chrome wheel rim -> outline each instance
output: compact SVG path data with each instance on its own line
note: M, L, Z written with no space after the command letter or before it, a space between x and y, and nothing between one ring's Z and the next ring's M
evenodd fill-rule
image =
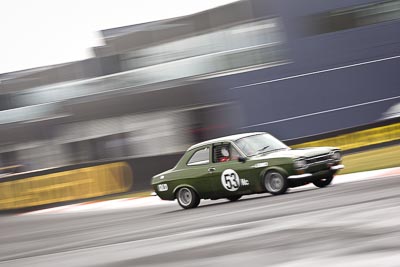
M192 192L187 188L183 188L179 190L178 199L181 204L185 206L188 206L192 201Z
M276 172L269 174L266 180L266 187L268 191L272 192L276 192L280 191L283 187L284 183L283 178L283 176L278 173L274 173Z

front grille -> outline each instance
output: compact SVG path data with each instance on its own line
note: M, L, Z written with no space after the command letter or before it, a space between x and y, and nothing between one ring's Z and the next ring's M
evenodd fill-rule
M307 165L313 165L321 162L325 162L330 159L330 158L329 154L322 154L324 155L313 156L315 157L310 157L306 158L306 161Z

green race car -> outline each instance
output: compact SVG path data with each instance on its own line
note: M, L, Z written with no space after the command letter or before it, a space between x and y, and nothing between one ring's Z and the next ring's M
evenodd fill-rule
M164 200L177 200L180 206L186 209L197 207L202 199L213 199L226 198L231 201L236 201L243 195L268 192L274 195L285 193L289 187L295 187L311 183L318 187L324 187L330 184L335 174L344 167L341 163L341 153L338 148L330 147L319 147L299 149L292 149L268 133L259 132L234 135L210 140L191 146L185 153L174 168L154 176L152 180L152 185L157 195Z

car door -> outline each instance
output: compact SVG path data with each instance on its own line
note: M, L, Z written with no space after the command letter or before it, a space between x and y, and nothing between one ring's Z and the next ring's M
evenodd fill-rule
M211 145L207 146L201 147L194 151L186 164L186 168L180 173L180 177L183 177L179 181L179 185L185 184L189 185L195 188L202 198L208 198L212 197L214 192L212 188L212 183L211 176L209 171L211 160Z
M244 175L247 169L247 164L243 164L238 161L239 154L235 148L229 143L218 143L212 145L212 160L208 170L212 178L213 190L216 197L224 197L232 195L238 195L246 194L251 192L249 184L249 179L246 177ZM229 151L229 157L225 156L223 152L223 147Z

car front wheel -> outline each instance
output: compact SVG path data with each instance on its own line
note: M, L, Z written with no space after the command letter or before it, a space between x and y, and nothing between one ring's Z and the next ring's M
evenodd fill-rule
M200 199L196 192L192 189L187 187L183 187L178 190L176 197L180 206L185 209L187 209L194 208L198 206L200 202Z
M332 181L333 179L333 177L327 177L329 178L324 178L314 181L313 184L318 187L321 188L328 186Z
M277 195L282 194L286 192L288 188L288 182L286 178L280 173L276 171L270 171L265 175L264 182L264 186L266 190L270 193L274 195Z

